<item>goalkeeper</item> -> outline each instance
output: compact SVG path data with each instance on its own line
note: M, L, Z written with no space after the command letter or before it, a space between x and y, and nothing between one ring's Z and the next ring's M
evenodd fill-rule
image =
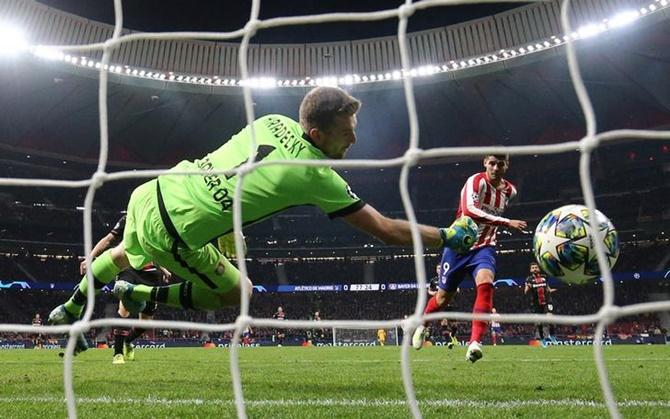
M233 232L233 195L239 175L214 173L242 166L248 159L252 141L252 128L256 138L255 161L342 159L356 140L357 113L361 103L341 89L332 87L316 87L303 98L299 111L300 123L281 115L269 115L261 117L235 135L218 149L198 160L180 162L170 172L198 171L206 174L179 175L168 172L136 188L132 194L127 209L127 223L122 242L95 259L91 265L96 291L113 280L120 271L129 267L137 269L153 261L183 279L183 283L164 286L133 285L125 281L116 281L113 292L130 312L147 301L185 309L212 310L227 306L239 306L243 281L247 281L247 290L251 295L252 283L248 278L241 279L238 270L210 241ZM242 223L245 227L291 207L302 205L316 205L332 219L340 217L354 227L392 245L410 245L412 241L409 221L387 218L357 197L345 181L329 166L282 165L276 164L259 167L245 175L241 193ZM435 248L448 247L460 252L466 252L474 242L476 230L471 219L462 216L449 229L418 225L424 245ZM71 323L80 317L82 302L71 299L51 311L50 320L53 324ZM85 295L88 285L85 277L80 284L80 289Z

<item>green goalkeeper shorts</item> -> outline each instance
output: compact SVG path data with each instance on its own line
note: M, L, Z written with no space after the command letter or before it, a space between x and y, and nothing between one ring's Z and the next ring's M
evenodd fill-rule
M191 282L196 285L210 289L217 293L226 293L237 285L239 280L239 271L219 251L215 246L209 243L203 247L195 250L189 248L168 232L169 228L161 217L158 198L158 181L154 179L137 187L133 192L128 203L126 223L123 239L126 254L133 268L139 270L148 264L154 262L168 270L182 279Z

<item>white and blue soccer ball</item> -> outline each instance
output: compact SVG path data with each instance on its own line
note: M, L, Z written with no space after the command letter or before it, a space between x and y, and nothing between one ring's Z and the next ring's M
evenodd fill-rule
M597 228L602 237L607 260L611 269L619 257L619 246L618 233L609 219L601 212L596 210L596 221L590 220L588 208L582 205L573 205L564 206L551 211L541 219L535 231L533 246L535 257L543 272L549 276L558 278L570 283L584 283L600 276L600 272L596 255L593 229Z

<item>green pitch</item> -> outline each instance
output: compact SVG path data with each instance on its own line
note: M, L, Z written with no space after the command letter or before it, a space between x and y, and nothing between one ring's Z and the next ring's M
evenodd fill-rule
M416 392L424 418L582 418L607 417L590 347L557 347L545 349L529 347L486 347L484 359L474 364L464 362L464 347L451 350L434 347L411 353ZM398 347L334 348L278 348L245 348L240 350L243 381L249 418L286 418L341 417L408 418L400 369L400 352ZM211 418L235 417L228 349L137 349L137 361L119 365L111 365L111 350L90 350L75 360L74 373L79 415L83 418ZM17 418L66 417L62 379L62 361L53 350L2 350L0 354L0 417ZM670 345L605 347L605 353L615 393L624 417L647 418L670 417Z

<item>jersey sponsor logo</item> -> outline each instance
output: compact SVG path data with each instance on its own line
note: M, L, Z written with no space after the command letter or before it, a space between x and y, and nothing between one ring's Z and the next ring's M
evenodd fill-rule
M233 201L231 194L228 189L223 186L223 182L220 176L214 173L203 176L207 189L211 194L214 200L221 205L222 211L227 211L232 207ZM270 145L259 145L257 151L254 161L259 162L268 156L271 152L275 150L275 147ZM196 162L199 169L210 172L214 171L215 167L208 156ZM225 176L225 180L231 180L237 174L233 173ZM248 158L231 169L236 169L246 163L249 159Z
M497 216L501 216L504 212L504 208L500 208L494 207L484 204L481 209L482 210L487 213L491 215Z
M218 174L209 174L202 177L213 199L220 205L221 205L222 211L228 211L232 206L232 197L230 197L230 193L226 188L222 186L223 182ZM196 163L199 169L211 172L214 170L214 166L210 159L209 155Z

